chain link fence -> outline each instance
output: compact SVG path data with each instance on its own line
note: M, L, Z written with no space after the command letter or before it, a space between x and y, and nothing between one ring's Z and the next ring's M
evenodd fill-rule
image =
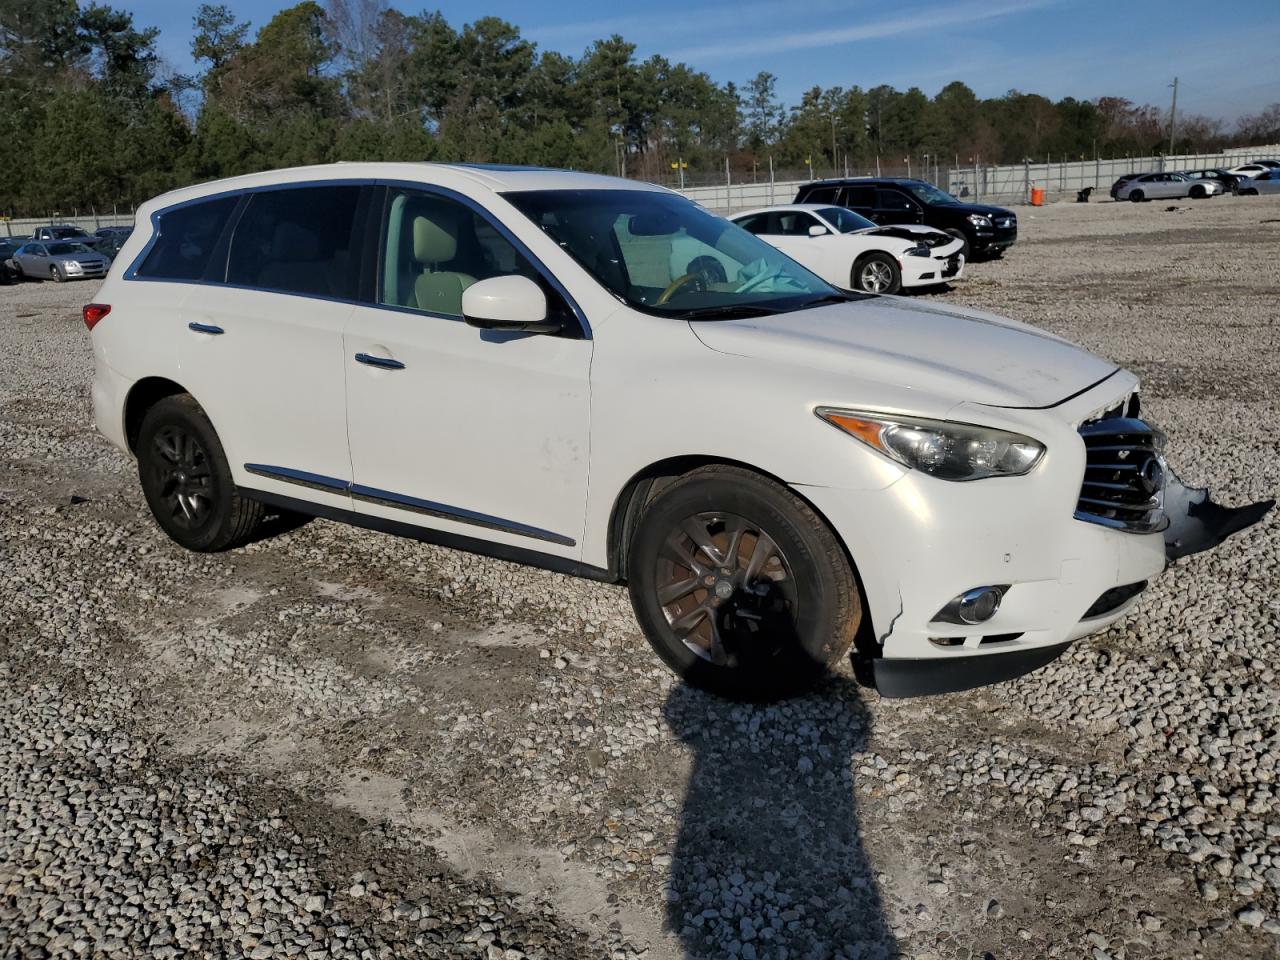
M30 236L37 227L55 225L70 225L80 227L90 234L101 227L116 226L132 226L134 222L134 210L127 211L114 211L109 214L74 215L66 216L55 213L47 217L33 218L0 218L0 238Z
M1086 159L1070 160L1066 158L1056 161L1049 155L1043 161L1025 160L1022 164L1002 165L975 164L949 167L944 170L946 181L938 180L938 184L957 197L977 202L1028 203L1032 188L1044 189L1046 200L1072 198L1087 187L1099 193L1108 193L1115 180L1124 174L1191 170L1231 167L1254 160L1280 157L1280 145L1267 145L1206 154Z

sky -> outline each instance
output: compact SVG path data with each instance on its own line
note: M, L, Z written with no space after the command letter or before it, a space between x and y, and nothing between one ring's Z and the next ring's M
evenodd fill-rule
M1280 100L1280 1L1261 0L1241 6L1172 0L1166 2L1098 0L923 0L892 4L881 0L705 0L623 0L610 4L589 0L531 3L526 0L390 0L408 14L438 7L455 28L480 16L495 15L515 24L540 47L578 56L596 39L617 33L637 45L640 59L656 53L704 71L718 81L744 83L762 69L777 75L780 99L790 105L812 86L919 86L930 95L952 80L962 80L983 97L1000 96L1012 88L1052 98L1116 95L1141 103L1168 104L1175 74L1179 79L1179 110L1232 120ZM133 12L137 25L160 27L159 51L180 72L195 72L189 49L196 3L179 0L116 0L111 4ZM293 3L280 0L221 0L256 28Z

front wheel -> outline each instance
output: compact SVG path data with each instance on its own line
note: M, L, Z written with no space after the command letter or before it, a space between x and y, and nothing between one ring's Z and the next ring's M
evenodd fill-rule
M898 292L901 286L901 272L896 262L890 255L883 253L872 253L863 257L855 264L852 274L852 285L855 289L874 294L893 294Z
M1131 202L1137 203L1141 202L1145 199L1143 191L1139 190L1135 190L1130 193L1129 198Z
M732 698L768 701L804 691L850 651L863 611L853 570L834 534L806 503L784 487L742 468L720 465L698 469L674 481L646 504L628 554L629 590L637 619L658 656L678 675L692 685Z
M1240 195L1253 196L1259 195L1258 189L1254 188L1244 188L1239 191Z
M62 270L56 263L50 266L50 276L53 281L60 283L66 281L66 276Z
M1208 195L1205 187L1198 185L1191 187L1189 195L1191 198L1198 199L1203 199Z
M207 415L190 395L182 394L162 399L149 409L142 420L136 447L140 481L149 506L159 525L177 544L196 552L216 552L247 542L265 513L261 504L239 496L223 448Z

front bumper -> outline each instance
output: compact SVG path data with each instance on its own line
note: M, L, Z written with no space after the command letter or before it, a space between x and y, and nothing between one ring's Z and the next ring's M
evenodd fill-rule
M970 244L971 251L986 252L1010 247L1016 242L1018 233L1016 222L1007 227L980 228L976 230Z
M1170 474L1165 501L1170 523L1165 532L1134 533L1075 518L1085 465L1084 444L1074 427L1098 406L1098 390L1076 399L1065 421L1025 423L1021 429L1045 441L1048 449L1039 467L1027 476L949 484L910 470L883 490L855 491L809 487L801 490L841 535L860 573L873 639L859 648L884 696L908 696L961 690L1018 676L1057 658L1073 640L1106 629L1134 607L1143 589L1176 557L1211 548L1233 533L1257 522L1272 507L1270 502L1230 510L1212 503L1204 491L1186 489ZM1008 587L993 617L975 626L937 619L948 602L968 590L986 586ZM953 418L973 421L977 412L960 409ZM1007 416L1033 417L1032 411L1009 411Z
M907 256L901 258L901 285L905 288L934 285L962 279L966 258L959 252L963 246L958 240L955 244L936 249L931 257L921 257Z

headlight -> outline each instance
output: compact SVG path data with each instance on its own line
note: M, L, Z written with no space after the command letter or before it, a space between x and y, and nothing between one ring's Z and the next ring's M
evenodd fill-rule
M964 423L820 407L815 411L820 418L901 464L944 480L965 481L997 476L1018 476L1031 472L1043 455L1046 447L1032 438L999 429Z
M926 244L921 243L905 251L907 256L922 257L931 257L931 250Z
M971 214L966 217L967 221L976 227L991 227L991 219L983 215Z

